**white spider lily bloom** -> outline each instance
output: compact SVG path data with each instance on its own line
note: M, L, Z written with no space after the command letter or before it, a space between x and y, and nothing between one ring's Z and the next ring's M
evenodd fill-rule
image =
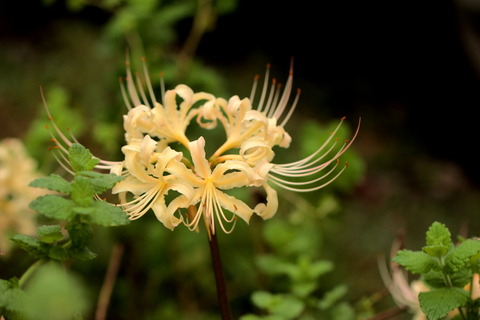
M203 137L189 143L189 147L191 154L194 167L194 175L186 171L175 173L177 177L195 188L195 193L191 203L193 205L198 205L196 215L186 224L191 230L196 229L201 217L203 217L210 231L215 234L216 220L224 232L230 233L233 229L237 216L248 223L253 211L246 203L229 195L223 191L237 188L253 186L262 183L257 174L246 162L235 160L228 160L215 166L212 170L208 161L205 156L205 141ZM224 223L232 223L232 226L228 231ZM232 213L229 218L224 211L224 209Z
M183 157L182 153L175 151L169 147L166 148L161 151L157 151L157 142L147 135L143 140L125 146L121 149L125 155L124 170L123 174L126 178L118 183L112 190L112 193L119 194L120 205L124 210L131 220L138 219L151 209L159 220L168 228L173 230L182 220L174 215L178 208L185 207L189 204L189 200L193 195L194 190L192 186L184 183L168 172L168 167L174 167L173 171L184 170L188 170L181 161ZM167 205L165 201L165 197L171 189L179 193L179 195ZM133 199L129 199L128 195L133 195Z
M162 99L161 103L157 101L148 75L148 71L144 61L144 81L148 89L149 95L149 99L145 94L142 81L138 75L135 82L133 78L129 63L127 61L127 75L126 79L127 89L121 84L123 98L126 106L130 111L124 118L125 137L128 144L132 139L136 139L145 134L158 138L161 142L161 146L165 146L172 142L179 142L187 147L189 142L185 134L187 128L191 121L199 112L199 105L215 100L214 96L204 92L194 93L192 89L185 85L181 84L176 86L175 89L164 92L162 82ZM179 98L181 101L178 105Z
M161 81L161 100L156 98L144 63L143 78L133 75L127 62L127 76L121 84L122 95L128 112L124 117L124 124L126 145L122 149L125 156L123 161L116 162L100 160L97 167L126 177L114 187L113 192L119 195L120 205L131 219L138 219L151 209L159 220L168 228L172 229L182 222L195 231L202 216L209 232L214 233L217 225L225 232L231 232L238 217L248 222L253 212L265 219L271 218L278 210L278 201L276 187L299 192L314 191L324 187L336 179L348 165L340 165L339 158L350 146L358 133L359 127L350 141L341 142L336 136L343 120L321 146L313 154L300 160L289 163L280 164L275 161L274 147L289 148L292 139L284 128L297 106L300 89L292 100L293 65L283 89L274 78L269 85L270 69L268 65L260 96L255 97L258 81L256 76L250 97L241 99L236 95L227 100L204 92L195 92L186 85L178 85L172 90L165 91ZM222 126L226 137L217 150L207 158L205 150L205 141L203 137L190 141L186 133L193 120L203 129L210 130ZM262 187L266 194L266 201L251 206L228 194L229 190L245 187ZM51 121L60 140L53 139L61 151L57 157L67 170L67 148L72 143ZM185 147L184 154L173 149L176 141ZM185 208L188 212L186 220L181 213Z
M197 115L199 111L197 103L204 103L214 99L212 95L205 93L194 93L187 85L178 85L175 89L169 90L165 93L163 105L154 101L153 108L149 105L139 104L142 102L132 99L136 104L124 118L125 135L127 143L146 134L157 138L161 141L161 145L165 146L172 142L179 142L185 146L188 146L189 141L185 134L187 128L193 118ZM130 97L136 97L134 89L129 86ZM176 102L179 97L183 101L179 104ZM128 100L125 100L127 106L130 106Z
M32 181L42 176L37 169L37 163L28 153L22 141L17 138L5 138L0 141L0 258L10 252L12 241L8 238L16 233L20 233L32 236L35 235L37 225L35 212L29 208L29 203L37 197L49 193L45 189L32 188L27 185Z

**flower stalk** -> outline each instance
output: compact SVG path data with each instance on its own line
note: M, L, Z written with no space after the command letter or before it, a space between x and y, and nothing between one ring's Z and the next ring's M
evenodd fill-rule
M214 274L215 276L217 295L220 310L221 318L223 320L231 320L232 318L231 312L229 304L226 286L225 280L220 254L218 242L216 234L211 234L209 239L209 243Z

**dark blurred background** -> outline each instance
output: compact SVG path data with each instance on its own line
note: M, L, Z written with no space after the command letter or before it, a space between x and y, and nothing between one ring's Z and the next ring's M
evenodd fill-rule
M480 205L479 191L480 177L476 155L478 121L477 110L480 105L480 0L428 1L317 1L297 0L289 2L240 0L228 3L212 20L191 52L197 64L190 65L200 74L210 78L212 70L224 80L199 81L176 70L166 74L166 82L182 79L199 89L217 90L216 94L248 96L254 74L263 74L266 63L271 63L273 71L279 79L286 79L292 56L294 61L295 85L302 89L302 96L295 116L299 124L304 119L315 119L320 123L346 116L351 127L356 127L357 119L362 118L361 131L353 147L367 165L354 189L341 195L343 209L335 216L332 230L336 237L325 242L333 249L328 255L337 262L339 276L354 287L354 295L377 290L381 285L377 271L377 256L387 253L397 234L404 233L411 249L418 249L429 225L436 220L446 223L454 234L480 235L480 227L477 223ZM111 21L121 13L114 10L107 10L93 1L74 10L65 1L14 1L0 0L0 118L2 122L0 137L25 135L41 108L39 86L60 85L69 91L71 105L77 109L84 108L87 115L115 100L122 109L116 78L121 74L125 57L125 47L143 48L154 66L180 58L191 33L194 18L186 13L165 29L158 28L159 20L125 20L112 27ZM112 123L119 121L122 110L110 110L99 117ZM136 36L122 36L119 25L126 29L143 21L136 28ZM292 126L289 130L295 132L298 127Z

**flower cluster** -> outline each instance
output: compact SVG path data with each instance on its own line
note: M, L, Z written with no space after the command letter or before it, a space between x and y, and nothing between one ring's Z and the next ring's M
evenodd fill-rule
M10 243L9 236L18 233L30 235L35 234L36 230L35 216L34 211L29 208L29 203L38 196L45 192L27 186L33 180L41 176L36 170L36 163L28 154L21 140L14 138L6 138L0 141L0 253L5 254L10 250Z
M165 92L162 85L161 99L156 99L144 61L144 76L133 75L127 62L126 78L121 83L122 94L129 112L124 117L125 141L122 151L125 157L121 162L100 161L98 167L126 177L114 187L113 192L119 196L120 204L130 219L140 218L151 209L159 220L170 230L182 223L192 230L196 230L202 216L210 232L214 233L217 226L227 233L232 230L238 217L247 222L254 213L267 220L276 213L278 205L277 193L272 185L295 191L312 191L320 189L331 182L345 169L346 165L338 167L340 157L351 144L356 135L349 141L342 142L335 136L344 118L318 150L310 156L292 163L278 164L274 161L274 147L288 148L292 139L284 129L297 104L300 92L291 98L293 75L292 68L283 90L275 79L269 81L269 66L258 100L256 96L258 77L256 77L250 98L234 96L227 100L204 92L195 92L186 85L181 84ZM194 124L203 130L224 129L225 141L208 156L205 148L208 143L202 135L192 140L186 131ZM265 191L265 200L250 205L228 193L239 188L258 188ZM64 144L70 144L70 140L61 133L52 121ZM57 142L59 148L63 149L62 144Z

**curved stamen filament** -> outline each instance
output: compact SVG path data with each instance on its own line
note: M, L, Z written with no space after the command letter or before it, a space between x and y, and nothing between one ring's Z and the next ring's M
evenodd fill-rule
M324 184L309 188L305 189L293 187L288 186L293 184L285 180L286 183L282 183L273 179L272 178L272 182L281 187L287 190L293 191L296 192L309 192L318 190L328 185L338 178L345 169L347 168L348 164L346 164L337 174L325 183Z
M139 218L142 216L151 208L152 204L156 202L161 193L160 191L164 187L162 184L158 184L158 185L131 201L125 203L119 204L126 212L129 217L129 219L134 220Z

